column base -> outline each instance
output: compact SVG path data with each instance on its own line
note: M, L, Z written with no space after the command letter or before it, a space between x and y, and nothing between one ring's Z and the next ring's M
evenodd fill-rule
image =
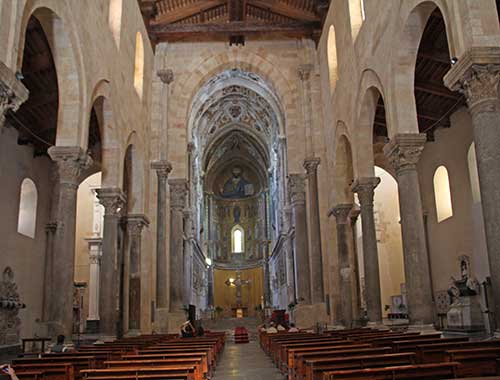
M316 304L300 304L296 305L293 311L293 319L298 329L302 329L315 328L317 323L327 324L329 319L327 314L326 303L318 303Z
M99 331L99 324L100 320L97 319L93 320L88 319L86 322L86 333L89 334L97 334Z
M436 330L434 325L432 324L410 324L408 327L408 332L419 332L422 334L430 334L435 333L440 331Z
M141 331L137 329L132 329L126 332L125 337L136 337L141 335Z
M168 331L168 322L169 310L166 308L157 308L155 311L155 320L153 328L156 333L167 333Z
M168 328L167 332L170 334L171 333L176 333L180 334L180 326L187 320L186 313L184 312L170 312L168 316Z

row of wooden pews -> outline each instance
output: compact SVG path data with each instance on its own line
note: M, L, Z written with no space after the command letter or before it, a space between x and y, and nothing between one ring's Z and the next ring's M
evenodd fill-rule
M117 341L103 344L82 346L76 351L60 353L49 353L30 358L26 357L15 359L12 364L20 380L72 380L76 379L103 380L119 379L124 380L146 379L150 380L173 379L196 380L203 380L211 377L225 344L225 333L211 332L202 337L188 338L179 338L174 335L146 335L122 339Z
M465 337L442 338L440 333L422 334L415 332L404 332L362 328L349 330L330 331L320 334L307 332L291 333L283 332L272 334L261 332L259 336L261 347L271 358L276 365L289 380L384 379L441 379L463 377L478 377L500 375L500 340L472 341Z

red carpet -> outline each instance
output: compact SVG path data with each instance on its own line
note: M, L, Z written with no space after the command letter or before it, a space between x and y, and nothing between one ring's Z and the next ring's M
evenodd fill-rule
M247 329L244 327L236 327L234 333L234 342L237 344L249 343L249 337Z

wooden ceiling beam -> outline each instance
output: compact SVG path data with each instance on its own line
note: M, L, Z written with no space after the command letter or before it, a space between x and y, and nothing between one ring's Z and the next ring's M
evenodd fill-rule
M459 100L461 96L459 93L449 91L444 85L438 85L427 82L420 81L416 81L414 87L415 91L418 91L433 95L450 99L457 101Z
M310 36L319 30L321 32L321 27L320 23L302 23L268 24L244 21L242 22L234 22L222 24L190 24L162 25L153 26L151 32L158 40L165 41L204 36L219 36L242 35L266 35L278 33L293 36L301 36L305 35Z
M307 10L294 7L279 0L248 0L248 4L285 16L291 18L304 21L311 22L319 22L320 18L314 13Z
M226 4L228 0L199 0L183 7L163 12L164 13L159 12L155 19L150 22L152 26L172 23L205 11L212 8ZM161 5L158 4L158 9L161 10Z

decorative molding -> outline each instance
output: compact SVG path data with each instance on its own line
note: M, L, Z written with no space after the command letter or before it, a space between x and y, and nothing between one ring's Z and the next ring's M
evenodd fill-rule
M383 149L386 156L398 175L408 170L416 170L416 166L426 143L426 134L422 133L418 134L406 133L408 134L398 134L385 145Z

